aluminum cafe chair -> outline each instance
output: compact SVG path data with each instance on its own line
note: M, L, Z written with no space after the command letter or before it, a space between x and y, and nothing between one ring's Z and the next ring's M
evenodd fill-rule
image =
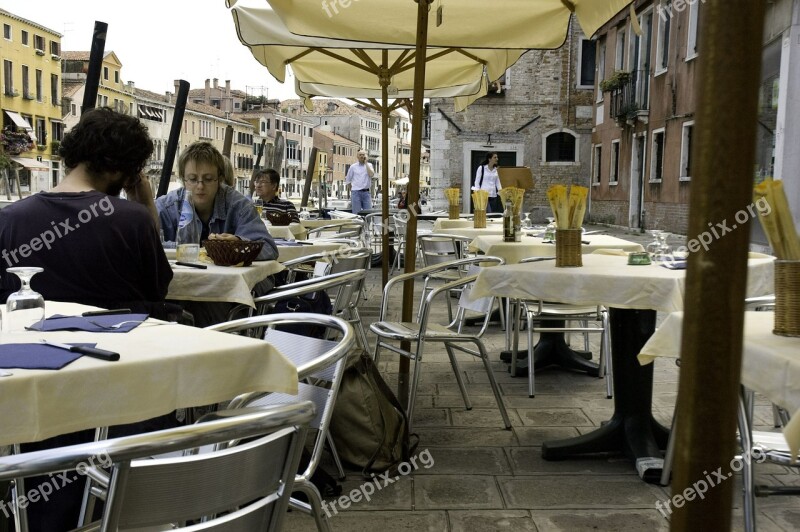
M605 307L598 305L576 305L547 302L540 300L530 300L522 302L526 317L528 349L528 394L531 398L535 396L535 382L533 358L534 347L533 338L533 333L562 333L566 334L578 332L584 334L584 349L589 352L588 334L600 334L599 368L598 377L605 378L606 390L606 397L610 399L613 395L613 369L611 353L609 320L608 311ZM580 327L563 326L559 327L549 327L542 325L548 321L562 321L566 324L574 320L581 323ZM551 258L539 257L530 257L519 261L523 263L539 262ZM600 326L590 326L589 322L596 322ZM512 365L517 361L512 360Z
M290 499L289 506L311 514L314 518L319 531L330 531L330 526L323 513L321 495L311 479L321 459L327 441L342 479L344 473L329 432L330 423L345 364L345 357L355 343L355 335L352 327L345 320L331 316L303 313L284 313L247 318L208 327L213 330L233 333L255 330L264 330L264 340L270 343L296 364L300 381L297 395L278 393L247 393L236 397L228 405L229 409L292 403L309 400L315 404L317 413L308 426L317 431L309 463L303 472L297 474L294 480L294 490L304 492L310 503L302 502L294 498ZM335 341L306 337L274 329L277 325L298 324L321 324L341 336Z
M417 243L420 257L423 267L443 264L467 257L467 248L471 239L457 235L438 233L418 234ZM448 267L423 277L423 294L432 290L431 281L450 282L462 278L464 274L464 267ZM447 300L448 318L453 319L452 307L449 300Z
M429 275L452 268L465 268L471 265L503 264L504 260L498 257L482 256L429 266L418 271L395 276L385 285L379 320L370 325L370 329L377 337L375 357L377 363L382 348L411 359L415 364L411 380L407 412L410 430L413 422L413 415L425 348L428 343L442 343L446 350L467 410L472 408L455 354L456 350L481 359L501 414L505 428L509 429L511 424L504 405L503 399L491 368L487 352L481 338L489 322L489 310L494 298L488 298L483 324L477 333L465 332L459 327L461 319L453 320L447 325L435 324L431 316L435 303L443 297L449 298L451 291L456 290L462 291L473 283L477 276L472 274L422 293L421 312L416 322L395 321L390 314L389 302L393 289L400 287L408 280L421 279ZM413 347L407 350L402 347L402 342L408 341ZM466 347L462 344L472 344L475 348Z
M86 464L96 463L99 456L110 466L108 473L98 467L95 474L102 477L109 489L102 490L107 496L101 520L76 529L82 531L111 531L148 528L166 530L189 521L203 521L187 530L276 531L281 529L309 423L315 415L314 405L307 400L296 404L218 412L206 422L164 430L40 451L0 457L0 480L14 480L16 492L26 494L22 478L68 471L87 471ZM151 458L155 455L197 448L214 445L214 451L209 453L165 458ZM17 531L26 532L25 508L18 508L15 514ZM248 443L228 448L227 441L249 439Z

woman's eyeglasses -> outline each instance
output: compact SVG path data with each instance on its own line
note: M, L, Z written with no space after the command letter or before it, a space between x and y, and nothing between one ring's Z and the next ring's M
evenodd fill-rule
M203 177L201 178L194 177L185 179L186 182L192 185L196 185L201 182L204 186L218 181L218 177Z

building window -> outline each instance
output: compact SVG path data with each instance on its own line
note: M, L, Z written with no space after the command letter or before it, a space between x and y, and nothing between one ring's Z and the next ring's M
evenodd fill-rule
M10 25L8 24L3 24L3 34L5 39L10 41L12 38L12 29Z
M668 0L661 3L658 8L657 44L655 73L658 74L667 71L669 59L670 27L671 16L672 10L671 1Z
M598 185L600 184L601 178L602 151L602 145L596 145L593 150L592 183Z
M691 178L691 160L693 129L694 121L683 123L682 130L681 155L681 162L679 176L679 180L684 181L689 181Z
M41 70L37 69L35 72L36 94L36 99L39 103L43 101L43 87L42 74L43 74Z
M28 99L33 99L31 92L30 94L29 79L29 67L23 64L21 73L22 77L22 84L23 98Z
M599 46L597 64L597 73L596 78L598 82L596 92L596 102L601 102L603 99L603 91L599 87L599 83L605 79L606 48L606 44L604 40Z
M103 66L103 79L105 80L109 80L109 71L108 67Z
M614 64L614 71L624 70L625 50L626 36L626 32L624 28L619 28L617 31L616 44Z
M24 30L21 30L21 44L25 46L29 46L29 35L28 31Z
M50 41L50 52L51 54L56 56L60 56L60 44L56 41Z
M38 35L34 35L34 47L37 51L41 51L44 52L45 48L45 40L43 36Z
M663 164L664 152L665 128L652 131L651 162L651 168L649 182L654 183L661 183L663 176Z
M45 145L47 141L47 136L46 123L44 118L37 118L35 122L36 128L37 144L41 145Z
M76 116L77 114L77 107L75 103L72 103L70 106L70 111L72 116Z
M8 60L4 60L3 62L4 70L3 68L4 78L4 94L6 95L13 96L14 94L13 73L12 62Z
M619 177L619 162L620 146L620 142L618 139L612 141L611 146L611 156L609 178L609 184L614 184L618 183Z
M543 140L544 145L545 162L554 163L573 163L577 162L577 137L570 132L564 131L557 131L546 135Z
M595 80L596 54L596 41L586 39L582 39L580 43L579 54L579 71L577 76L578 82L578 88L593 88Z
M689 4L687 48L686 57L687 62L697 56L697 44L698 22L698 14L699 2L689 3Z
M50 86L51 92L51 101L52 105L61 105L58 97L59 79L58 74L51 74L51 88Z
M114 81L115 83L119 83L120 81L119 71L114 70Z

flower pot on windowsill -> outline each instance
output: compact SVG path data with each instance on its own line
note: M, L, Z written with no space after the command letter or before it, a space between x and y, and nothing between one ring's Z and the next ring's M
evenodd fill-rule
M40 144L38 145L37 146L37 150L40 151L45 151L46 149L46 145Z

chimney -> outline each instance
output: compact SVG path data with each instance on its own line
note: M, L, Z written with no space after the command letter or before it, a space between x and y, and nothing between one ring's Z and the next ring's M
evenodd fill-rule
M206 79L205 82L204 98L204 102L206 105L210 105L211 96L210 93L210 79Z
M213 87L214 89L218 89L218 78L213 78Z
M230 80L226 80L225 83L225 92L226 96L230 96L231 88L231 82Z
M175 94L177 94L179 93L180 85L180 81L182 80L174 80L174 84Z
M168 91L166 91L165 94L165 100L167 104L172 103L172 93Z

